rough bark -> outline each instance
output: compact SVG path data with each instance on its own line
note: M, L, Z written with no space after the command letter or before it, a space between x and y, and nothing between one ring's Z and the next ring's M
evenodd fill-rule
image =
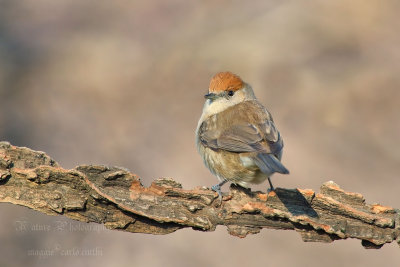
M344 191L332 181L324 183L321 187L319 194L309 189L287 189L279 188L267 194L262 192L254 192L232 185L221 204L216 193L207 188L201 187L186 191L178 182L171 179L157 179L148 187L144 187L137 176L122 168L105 166L83 165L70 170L63 169L57 163L44 153L21 147L13 146L6 142L0 142L0 202L7 202L24 206L51 215L64 215L77 221L101 223L110 229L116 229L129 232L156 234L167 234L186 227L191 227L196 230L213 231L217 225L225 225L232 236L244 237L249 234L256 234L263 228L293 230L298 231L304 241L329 242L339 239L356 238L362 240L362 245L367 248L379 248L384 244L400 239L400 210L376 204L367 204L361 194Z

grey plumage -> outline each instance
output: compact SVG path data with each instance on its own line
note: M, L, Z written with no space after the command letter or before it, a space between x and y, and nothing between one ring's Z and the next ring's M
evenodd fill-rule
M251 87L242 81L238 76L228 72L217 73L211 80L209 90L205 96L206 100L196 131L196 142L198 150L207 168L220 179L220 183L211 187L221 196L220 187L227 181L246 187L252 184L258 184L268 179L271 191L274 189L269 177L275 172L285 174L290 173L280 161L282 155L283 143L281 136L276 127L270 114L256 98Z
M283 147L283 141L278 131L275 126L272 118L268 111L256 100L249 100L240 103L228 108L220 113L213 115L206 119L200 124L198 132L199 139L201 144L204 148L200 148L200 150L209 149L217 153L223 153L227 161L231 161L231 164L226 165L229 170L224 170L225 164L217 164L214 162L222 157L213 156L213 152L205 158L205 162L212 172L221 178L240 184L247 187L249 183L258 183L263 181L275 172L286 174L289 172L280 161ZM247 166L243 166L249 170L248 176L256 176L256 180L244 178L244 182L238 181L239 177L234 176L243 176L242 166L237 166L233 163L239 161L243 162L243 159L248 162ZM262 180L258 172L265 174ZM248 121L258 122L253 124Z

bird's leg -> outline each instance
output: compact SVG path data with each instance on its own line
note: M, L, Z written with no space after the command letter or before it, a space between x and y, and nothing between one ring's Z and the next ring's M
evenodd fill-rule
M271 181L270 178L271 177L268 177L268 181L270 185L270 187L267 191L267 193L268 193L275 190L274 186L273 186Z
M225 184L228 181L224 180L223 181L211 187L212 190L218 193L219 197L220 203L222 203L222 197L221 186Z

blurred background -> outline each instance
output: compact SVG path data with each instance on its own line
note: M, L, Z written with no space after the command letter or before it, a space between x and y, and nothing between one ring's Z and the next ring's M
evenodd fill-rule
M400 156L400 19L400 2L395 0L373 1L289 1L255 0L246 4L242 1L93 1L53 1L47 0L25 1L0 0L0 139L46 152L65 168L72 168L80 164L101 164L122 166L139 175L146 186L158 177L172 177L188 189L200 185L211 186L217 181L204 166L195 148L194 133L211 76L220 71L232 71L252 85L258 98L272 113L285 142L283 162L292 173L288 176L274 175L274 186L289 188L310 188L318 191L322 183L333 180L346 190L363 194L368 203L379 203L400 208L399 190ZM0 204L1 266L258 266L399 266L399 248L394 242L378 250L365 250L357 240L336 241L332 244L303 243L299 235L292 231L264 230L259 234L240 239L228 235L224 226L214 232L206 233L185 229L166 236L155 236L108 231L98 225L78 223L63 217L51 217L14 205ZM253 189L266 190L267 183Z

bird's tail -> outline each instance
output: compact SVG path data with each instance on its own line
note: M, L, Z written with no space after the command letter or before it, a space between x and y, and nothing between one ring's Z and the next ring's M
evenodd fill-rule
M262 172L268 175L272 175L271 174L276 172L284 174L289 174L289 171L273 154L261 153L254 158L255 164L259 167Z

